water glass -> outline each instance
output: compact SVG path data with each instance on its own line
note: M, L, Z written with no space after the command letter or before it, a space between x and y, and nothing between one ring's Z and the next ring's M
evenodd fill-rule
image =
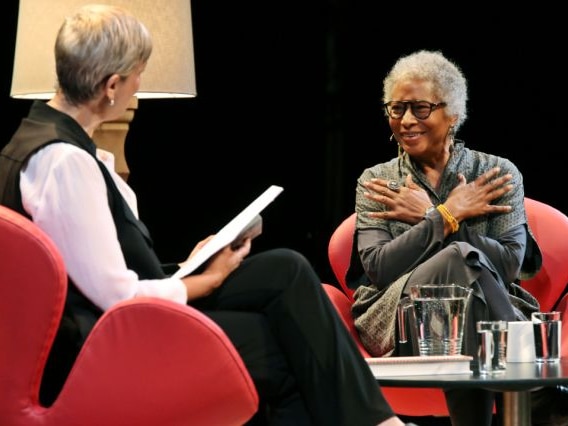
M551 312L536 312L532 313L532 320L534 333L535 353L535 360L540 363L555 362L559 362L561 355L561 314L557 311Z
M462 353L462 346L465 316L472 290L458 285L442 285L430 284L412 286L410 296L413 303L414 316L419 346L419 352L420 356L435 355L458 355Z
M478 339L478 359L479 373L483 375L488 374L498 374L506 371L507 359L507 336L508 326L506 321L498 321L478 321L476 324Z

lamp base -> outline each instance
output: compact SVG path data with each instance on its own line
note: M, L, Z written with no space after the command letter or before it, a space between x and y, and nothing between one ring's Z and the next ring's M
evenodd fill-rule
M135 111L138 107L138 100L135 95L131 100L124 115L116 120L101 123L92 136L96 146L110 152L115 156L115 171L127 182L130 173L125 154L125 143L130 124L134 117Z

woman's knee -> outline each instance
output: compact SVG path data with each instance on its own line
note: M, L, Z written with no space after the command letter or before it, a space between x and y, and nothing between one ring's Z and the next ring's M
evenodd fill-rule
M268 250L262 253L265 257L265 261L271 264L272 268L283 269L287 269L295 273L299 271L310 273L315 273L308 259L301 253L295 250L287 248L277 248L275 249Z

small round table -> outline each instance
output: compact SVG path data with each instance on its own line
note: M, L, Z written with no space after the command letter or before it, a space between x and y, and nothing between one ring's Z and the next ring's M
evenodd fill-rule
M531 400L530 391L543 387L568 384L568 359L563 359L559 362L542 364L533 362L517 363L508 363L505 371L497 375L481 376L476 372L470 375L457 374L429 376L425 375L377 377L378 383L383 387L411 387L434 388L480 388L503 393L502 415L503 421L503 426L531 426Z

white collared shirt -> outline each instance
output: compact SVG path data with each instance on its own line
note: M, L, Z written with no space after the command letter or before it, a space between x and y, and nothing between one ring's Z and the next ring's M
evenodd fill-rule
M135 272L127 268L118 239L112 215L108 203L106 184L97 164L88 153L68 143L52 143L33 154L28 163L22 170L20 187L24 209L30 214L33 220L55 243L63 257L68 274L82 293L104 311L118 302L138 296L153 296L185 304L187 300L186 288L179 279L140 280ZM136 217L138 213L136 195L128 185L114 170L114 156L107 151L97 150L97 156L106 166L121 193Z

